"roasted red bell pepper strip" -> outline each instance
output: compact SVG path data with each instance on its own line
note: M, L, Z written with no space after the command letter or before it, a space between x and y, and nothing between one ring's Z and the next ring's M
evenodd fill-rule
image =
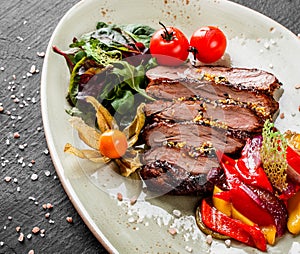
M233 159L219 151L217 151L217 155L220 163L225 163L225 165L230 165L234 168L236 177L237 177L246 184L262 188L272 192L273 190L272 186L264 170L261 166L261 163L259 155L256 150L254 151L252 147L255 146L250 142L256 142L248 139L247 143L244 148L242 152L242 157L237 160Z
M219 211L214 207L205 199L203 199L201 205L201 212L202 222L210 229L244 243L252 247L255 247L262 251L266 251L266 239L261 231L258 226L249 226L238 220L231 218Z
M288 145L286 152L286 157L288 165L290 167L288 170L288 175L298 184L300 184L300 155L294 150L289 146Z
M265 206L260 200L252 189L248 187L244 180L239 173L236 168L234 164L235 161L231 158L219 152L216 152L220 162L220 166L223 168L226 178L227 184L230 190L225 194L223 192L215 194L218 198L228 201L228 194L230 195L230 200L234 207L241 213L249 219L255 223L259 225L271 225L275 224L272 215L268 211Z
M286 156L288 164L295 170L299 173L300 173L300 155L294 150L289 146L288 145L286 152Z
M267 226L275 224L274 217L270 214L265 205L257 196L253 190L243 183L240 183L239 187L234 187L228 191L218 192L213 196L228 202L229 202L242 214L250 220L257 224L261 226Z

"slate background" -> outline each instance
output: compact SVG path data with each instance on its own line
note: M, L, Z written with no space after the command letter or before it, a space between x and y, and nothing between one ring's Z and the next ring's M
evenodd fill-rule
M37 52L44 52L46 48L51 35L60 19L78 0L8 0L10 1L0 0L1 4L0 13L0 253L8 254L13 253L27 254L31 249L36 253L107 253L85 225L70 202L57 177L50 156L47 152L47 147L43 131L42 121L40 109L40 99L39 90L43 57L38 56ZM296 34L300 34L300 0L235 0L235 2L245 5L266 15L277 21ZM35 225L46 231L35 235L30 232ZM29 74L32 65L36 66L37 71L30 76ZM53 204L53 209L44 209L43 204ZM18 238L21 231L24 235L24 241L20 242ZM34 181L30 178L34 174L38 174L38 179ZM73 223L66 222L66 217L72 217ZM19 133L19 138L14 138L14 133ZM45 218L46 213L50 214L49 219ZM15 231L19 225L20 232ZM32 234L31 239L27 238L29 234Z

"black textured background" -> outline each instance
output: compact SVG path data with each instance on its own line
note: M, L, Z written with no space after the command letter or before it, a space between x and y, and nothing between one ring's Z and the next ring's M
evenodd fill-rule
M43 57L38 56L38 52L44 52L54 28L66 11L74 5L79 0L7 0L1 0L0 15L0 171L0 253L14 253L27 254L31 249L36 253L107 253L81 220L64 191L56 174L47 149L42 126L39 89ZM235 2L242 4L258 11L270 17L289 29L296 34L300 34L300 0L235 0ZM32 235L31 230L36 226L43 230L38 233ZM31 65L36 65L36 71L30 76ZM43 204L52 204L53 209L43 208ZM21 231L24 235L23 242L18 241ZM31 178L33 174L38 174L38 179L34 181ZM72 217L73 223L67 222L66 217ZM20 138L14 137L14 133L18 133ZM44 217L49 212L50 218ZM20 233L15 229L20 226Z

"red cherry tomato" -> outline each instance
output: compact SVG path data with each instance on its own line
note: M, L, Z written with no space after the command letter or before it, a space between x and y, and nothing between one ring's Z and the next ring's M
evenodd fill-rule
M125 154L128 147L128 145L126 137L124 133L118 130L107 130L101 134L99 142L99 150L102 155L112 159L120 158L121 157Z
M187 38L179 29L172 27L165 27L161 22L160 24L164 27L154 33L150 41L150 51L153 57L157 59L158 64L162 65L175 66L182 64L187 59L189 52L189 42Z
M212 63L220 59L223 55L226 49L227 43L226 38L224 34L219 28L212 26L207 26L199 29L194 32L191 37L190 41L191 51L194 52L195 57L200 61L204 63Z

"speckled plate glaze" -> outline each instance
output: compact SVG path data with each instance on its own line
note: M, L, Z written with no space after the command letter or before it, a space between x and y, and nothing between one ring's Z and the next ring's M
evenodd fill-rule
M196 28L205 25L217 25L224 31L228 39L227 53L230 58L232 66L260 68L274 73L282 83L285 91L280 101L280 109L286 116L275 123L283 131L289 129L300 131L299 96L300 91L293 88L300 80L299 64L296 59L300 59L300 43L297 37L279 24L258 13L229 1L215 0L180 0L176 1L134 0L121 1L117 0L86 0L78 3L63 17L54 32L49 43L43 67L41 90L42 112L47 141L57 173L69 197L89 228L110 253L192 253L260 253L257 250L232 241L231 248L226 248L222 241L213 241L211 246L206 245L205 237L195 225L194 212L198 199L194 197L184 197L162 196L146 200L141 191L141 183L133 179L125 180L108 167L103 165L97 165L76 158L63 152L64 145L68 142L75 144L80 143L68 122L68 116L64 110L67 106L65 98L69 77L67 67L62 57L52 52L51 47L55 45L62 49L66 49L74 36L79 36L94 29L97 21L104 21L116 23L143 23L159 28L158 21L178 27L189 36ZM268 247L268 253L300 253L300 238L287 234L273 247ZM123 193L123 202L116 198L117 192ZM176 228L177 234L173 235L169 232L169 228ZM133 205L130 198L137 197L137 202Z

